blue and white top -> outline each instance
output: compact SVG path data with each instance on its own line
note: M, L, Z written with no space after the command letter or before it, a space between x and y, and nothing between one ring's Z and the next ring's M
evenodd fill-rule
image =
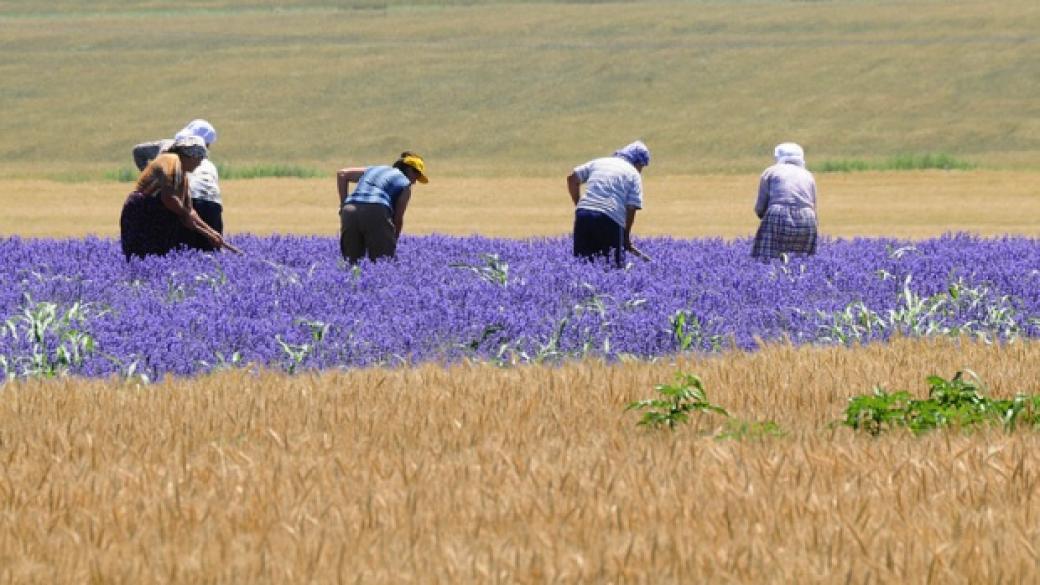
M596 159L574 168L574 172L578 179L586 185L585 192L579 200L577 209L591 210L605 214L622 227L626 226L627 214L626 207L643 208L643 191L641 175L631 163L620 157L613 156Z
M383 205L393 211L401 192L411 186L411 182L399 169L386 165L367 167L359 179L355 190L345 199L344 204L353 203L375 203Z

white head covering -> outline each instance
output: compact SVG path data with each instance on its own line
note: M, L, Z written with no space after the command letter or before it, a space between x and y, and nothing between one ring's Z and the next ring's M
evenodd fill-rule
M197 136L203 139L205 145L211 145L216 142L217 137L217 133L214 127L207 121L203 119L195 119L190 122L173 137L176 139L192 136Z
M197 158L202 159L207 157L208 153L203 138L193 135L175 138L172 144L167 150L167 152L181 155L192 158Z
M774 156L777 163L787 163L796 164L803 167L805 166L804 156L804 152L801 146L792 142L778 144L774 150Z

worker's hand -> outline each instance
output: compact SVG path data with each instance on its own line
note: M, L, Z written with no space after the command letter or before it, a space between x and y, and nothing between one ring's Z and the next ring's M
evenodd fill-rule
M226 244L222 236L219 232L213 230L209 232L204 234L209 241L210 245L217 249L223 248Z
M652 261L650 257L646 254L637 248L630 242L625 245L627 251L638 257L643 260L648 262Z

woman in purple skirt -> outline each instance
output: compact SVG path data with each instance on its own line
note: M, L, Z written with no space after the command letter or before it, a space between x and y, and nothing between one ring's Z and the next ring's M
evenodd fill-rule
M226 248L237 251L234 247L224 241L221 234L205 223L193 208L186 174L197 168L206 156L207 152L203 139L196 136L177 138L166 152L161 154L145 167L138 179L133 192L128 197L123 207L120 220L122 250L128 261L133 256L163 255L175 248L192 244L186 240L185 233L198 234L215 249Z

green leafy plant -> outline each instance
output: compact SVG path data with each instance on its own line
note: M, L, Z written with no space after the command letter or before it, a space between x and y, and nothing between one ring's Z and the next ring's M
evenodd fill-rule
M724 408L708 401L703 384L699 377L693 374L677 372L675 383L658 385L654 387L661 397L637 401L628 404L625 410L646 410L637 424L652 428L659 428L666 425L671 431L680 423L688 423L690 412L703 412L720 414L729 417L728 413Z
M495 323L485 327L479 336L472 339L464 343L456 344L456 346L469 352L474 353L487 341L505 329L503 325Z
M692 351L707 345L715 352L721 351L723 342L723 336L716 334L706 335L704 326L698 316L691 311L679 310L669 318L669 322L672 335L680 352Z
M770 437L782 437L787 434L777 423L771 420L763 421L748 421L732 419L726 422L726 426L715 436L716 440L742 440L746 439L755 440L761 440Z
M449 264L449 267L468 270L479 276L483 280L504 287L508 284L509 272L509 264L501 260L498 254L481 254L484 265L461 263L455 263Z
M843 309L829 313L818 311L817 316L820 322L817 340L821 342L847 345L872 339L888 331L915 337L969 335L987 344L1000 339L1014 341L1022 336L1021 316L1018 309L1019 301L1010 295L1001 295L984 283L972 286L959 279L951 279L945 290L929 296L920 295L911 288L912 275L907 275L904 279L897 306L884 312L874 310L861 301L852 302ZM886 273L880 276L885 279L893 277Z
M80 366L88 356L95 352L95 339L83 327L93 312L90 305L77 302L63 310L59 304L45 301L35 302L27 295L24 300L24 306L20 313L4 321L0 330L0 338L9 337L15 341L20 339L28 345L28 353L24 355L0 355L0 368L3 379L22 377L53 377L66 374L70 368Z
M890 392L876 386L872 393L851 398L845 412L844 425L876 436L888 430L905 428L917 435L934 429L950 427L966 429L988 425L1000 426L1009 431L1020 425L1040 427L1040 395L1017 394L1011 399L994 399L987 396L976 375L969 371L972 380L965 379L962 372L958 372L949 380L934 375L927 378L930 387L927 399L916 399L906 390Z
M298 344L290 343L282 339L280 335L275 336L276 342L286 358L285 367L287 373L291 375L297 373L306 358L318 349L323 343L330 329L330 325L321 321L299 318L294 321L297 326L304 326L310 334L310 342Z

